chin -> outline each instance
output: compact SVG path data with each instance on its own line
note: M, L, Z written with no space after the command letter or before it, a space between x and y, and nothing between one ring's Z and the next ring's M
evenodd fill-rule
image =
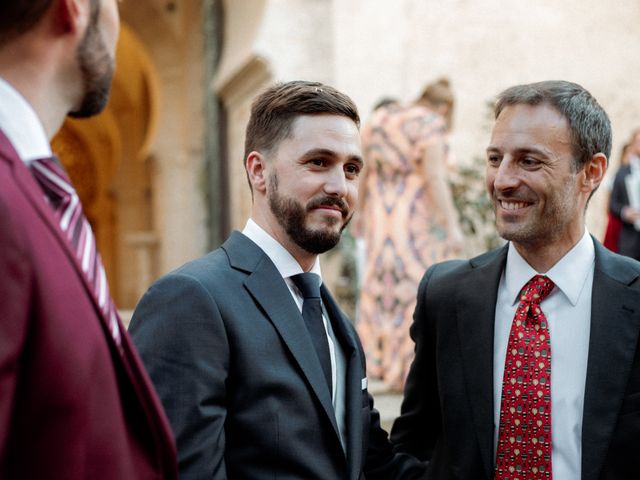
M332 221L314 222L305 226L307 230L319 233L326 234L333 234L340 233L344 227L344 223L334 219L330 220Z

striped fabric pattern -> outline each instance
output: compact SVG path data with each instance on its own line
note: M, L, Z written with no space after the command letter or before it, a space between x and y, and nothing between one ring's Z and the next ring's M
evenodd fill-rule
M104 316L108 319L110 331L118 346L121 347L121 336L116 307L111 298L105 272L91 227L83 212L79 198L69 178L57 159L53 158L38 159L31 162L30 166L33 174L45 193L45 199L51 206L61 229L70 243L72 248L91 287L100 309Z

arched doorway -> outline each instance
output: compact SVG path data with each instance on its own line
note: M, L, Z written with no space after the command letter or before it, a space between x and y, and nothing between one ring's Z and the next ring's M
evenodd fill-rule
M94 229L114 298L119 308L130 309L155 276L156 261L154 252L157 239L153 231L153 208L151 200L151 160L149 146L154 133L158 114L158 88L157 75L144 47L131 30L123 23L117 49L117 66L109 104L103 113L90 119L80 120L68 119L53 140L52 146L67 169L82 201L86 214Z

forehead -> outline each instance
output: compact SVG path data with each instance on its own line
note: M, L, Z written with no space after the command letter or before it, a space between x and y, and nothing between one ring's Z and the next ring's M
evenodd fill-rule
M558 110L548 104L535 105L517 104L505 107L497 118L492 132L490 148L502 150L529 148L534 147L545 149L557 154L571 149L571 140L568 122Z
M296 118L293 122L290 135L282 141L280 147L285 147L303 150L314 148L323 148L334 151L338 154L355 155L360 156L360 137L357 125L350 119L344 116L319 114L320 115L303 115Z

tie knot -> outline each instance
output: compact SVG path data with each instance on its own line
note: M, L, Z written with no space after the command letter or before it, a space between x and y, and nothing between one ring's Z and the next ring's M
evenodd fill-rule
M536 275L529 280L522 289L520 295L520 301L534 303L539 303L546 298L555 286L554 282L546 276L540 275Z
M65 199L68 199L76 193L66 172L55 156L52 157L37 159L30 162L30 167L34 176L49 199L53 202L54 208L57 208L59 203Z
M67 173L57 157L54 155L50 157L41 158L30 161L30 166L41 173L49 172L53 174L57 177L63 179L67 183L71 183Z
M294 283L300 291L304 299L311 298L320 298L320 276L313 273L307 272L305 273L299 274L291 276L291 278Z

